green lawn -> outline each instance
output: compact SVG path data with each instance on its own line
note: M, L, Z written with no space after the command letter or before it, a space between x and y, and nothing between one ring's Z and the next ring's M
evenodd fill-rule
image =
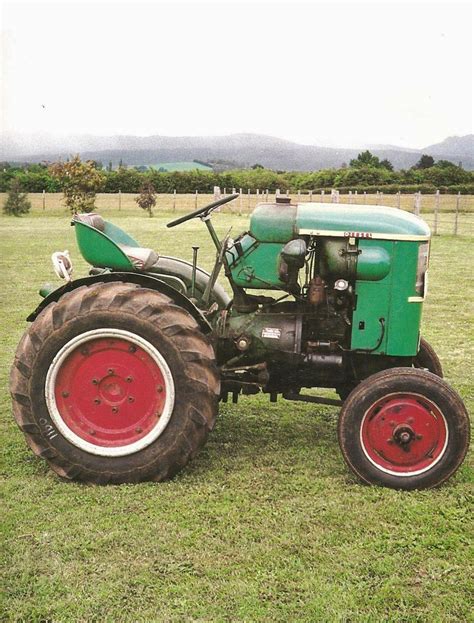
M266 396L243 398L238 405L221 405L221 415L206 447L179 477L168 483L97 487L61 482L28 449L11 416L7 377L16 345L26 325L24 318L39 300L37 289L44 281L58 282L51 270L50 255L54 250L70 249L79 276L87 269L78 256L72 228L62 210L53 216L0 217L2 294L1 308L0 427L2 455L2 592L0 620L103 621L383 621L473 621L473 499L474 463L472 451L455 477L438 490L409 493L363 486L346 470L336 439L337 408L282 402L271 404ZM471 412L474 405L473 378L472 237L435 237L431 259L429 299L425 308L423 333L440 354L448 381L460 392ZM191 244L201 244L200 262L209 269L214 256L205 227L197 220L170 231L163 227L173 214L149 219L135 210L107 215L142 242L162 252L191 259ZM247 227L247 218L222 213L214 219L221 236L232 226L235 235Z
M167 171L190 171L197 170L212 171L212 167L197 162L191 161L181 161L177 162L156 163L148 166L157 170L163 169Z

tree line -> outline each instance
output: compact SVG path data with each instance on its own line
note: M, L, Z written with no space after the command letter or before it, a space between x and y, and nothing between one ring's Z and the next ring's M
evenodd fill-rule
M335 188L342 192L352 191L371 192L380 189L387 193L423 191L432 192L437 189L446 192L474 193L474 173L445 160L434 161L431 156L423 155L414 167L396 172L388 160L380 160L368 151L364 151L347 165L337 168L308 172L275 171L265 168L257 163L252 168L231 170L220 172L195 170L182 172L166 172L123 165L114 170L104 169L100 163L88 160L90 192L111 193L137 193L145 183L151 185L157 193L195 193L211 193L216 185L222 189L265 190L271 191L328 190ZM21 192L62 192L68 183L67 175L61 175L61 169L66 163L50 163L17 165L0 162L0 192L8 192L14 179ZM81 163L79 157L73 157L69 162Z

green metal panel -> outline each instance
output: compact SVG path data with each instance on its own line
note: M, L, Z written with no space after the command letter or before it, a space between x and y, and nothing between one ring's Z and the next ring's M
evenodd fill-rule
M426 238L430 236L430 230L427 224L418 217L399 209L380 206L370 206L335 204L305 203L298 204L296 222L296 231L303 234L312 233L322 235L326 232L341 232L341 235L361 237L360 234L376 235L378 233L383 235L404 236L422 237Z
M74 224L77 243L81 253L85 260L93 266L129 271L133 271L134 268L131 262L125 254L112 239L102 232L77 220Z
M390 322L388 336L387 350L389 354L404 356L412 356L417 354L422 310L422 302L415 289L419 243L401 242L394 242L392 294L390 304ZM419 299L414 301L409 301L410 298Z
M236 285L243 287L257 289L277 289L284 284L279 278L279 271L280 253L283 246L281 243L268 243L258 244L250 248L246 254L245 254L231 266L231 272Z
M356 309L354 310L351 343L351 349L372 349L376 347L380 339L382 330L380 318L384 319L385 327L384 337L380 345L374 353L382 354L387 352L387 340L390 328L390 321L389 317L391 292L393 284L393 268L389 270L384 278L377 281L357 279L355 286L355 293L357 297ZM370 255L369 251L372 249L383 250L390 258L393 253L394 241L383 241L359 240L360 257L365 253Z
M250 233L258 240L262 242L280 242L285 243L296 237L295 229L297 209L296 205L284 204L259 204L252 213L250 221Z
M357 296L357 305L353 315L351 342L351 349L372 349L377 345L381 332L380 318L385 319L385 330L384 339L374 354L386 354L396 356L412 356L417 354L422 306L422 302L417 295L415 288L419 243L410 241L383 241L359 240L359 249L363 252L371 248L383 247L391 258L391 266L387 275L379 281L357 280L355 286L355 292Z
M258 204L251 217L250 232L257 240L264 242L286 242L300 234L331 235L327 232L349 236L363 237L364 233L370 238L381 234L383 238L392 235L394 240L399 237L429 238L430 230L428 226L421 218L400 209L381 206L353 205L321 203L302 203L297 206L284 204Z
M391 265L391 258L390 253L383 241L379 241L377 245L372 244L369 246L362 240L359 245L360 255L358 256L356 272L357 278L361 280L376 281L383 279L389 273Z

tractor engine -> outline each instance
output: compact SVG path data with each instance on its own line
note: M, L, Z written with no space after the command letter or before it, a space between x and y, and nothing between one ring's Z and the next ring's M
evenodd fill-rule
M289 388L348 385L377 371L395 365L405 365L418 351L420 315L425 292L425 276L428 264L429 230L409 214L388 208L382 214L377 210L377 221L367 207L314 204L292 205L286 197L273 204L260 204L252 214L250 230L230 243L226 253L227 266L234 285L234 304L217 318L218 359L231 380L251 384L256 382L270 392L285 392ZM278 297L268 295L280 290Z

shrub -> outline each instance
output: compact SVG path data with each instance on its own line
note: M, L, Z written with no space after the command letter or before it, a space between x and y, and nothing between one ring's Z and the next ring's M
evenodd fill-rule
M156 205L156 195L155 190L153 185L150 181L146 180L140 188L140 193L135 199L140 208L148 212L150 218L153 216L152 208Z
M3 207L3 212L9 215L20 216L29 212L31 208L31 203L28 199L26 193L21 192L21 188L19 180L14 177L11 183L7 198Z

